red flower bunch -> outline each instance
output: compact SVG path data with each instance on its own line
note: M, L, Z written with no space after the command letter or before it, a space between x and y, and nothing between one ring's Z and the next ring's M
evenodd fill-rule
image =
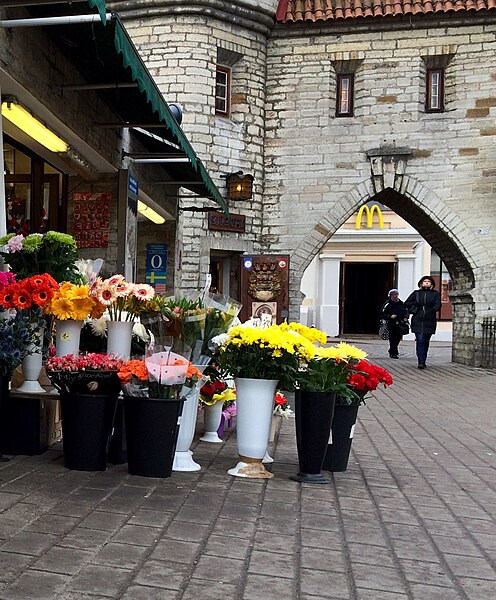
M382 383L386 387L393 383L393 379L390 373L385 369L377 365L370 363L365 360L359 360L350 370L350 374L348 378L348 383L353 387L355 391L364 392L374 391Z
M47 360L46 367L47 371L59 371L72 372L92 370L97 371L118 371L124 362L113 355L94 353L88 353L88 354L77 356L71 354L59 357L52 357Z
M206 382L200 389L200 394L206 399L211 400L214 394L219 394L226 390L227 384L223 381L217 379Z
M6 286L0 290L0 304L6 309L14 308L18 310L28 310L32 308L41 308L50 301L54 294L55 290L59 288L59 284L55 281L51 275L46 273L41 275L36 275L19 281Z

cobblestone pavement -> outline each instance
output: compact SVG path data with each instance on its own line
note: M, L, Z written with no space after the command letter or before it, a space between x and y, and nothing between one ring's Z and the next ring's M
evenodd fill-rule
M496 596L496 552L495 403L496 373L450 364L450 346L434 343L425 372L416 369L413 342L402 343L400 361L387 359L384 343L355 340L375 361L392 370L395 385L377 393L360 411L348 472L333 474L331 486L303 486L287 479L297 468L293 419L283 422L275 448L274 479L265 482L230 478L225 471L236 463L235 437L231 434L222 445L194 442L195 459L204 467L199 473L177 473L165 480L130 477L124 465L111 467L104 473L85 473L65 470L60 449L53 449L37 457L16 457L0 466L0 600L89 600L113 598L125 600L335 599L372 600L493 600Z

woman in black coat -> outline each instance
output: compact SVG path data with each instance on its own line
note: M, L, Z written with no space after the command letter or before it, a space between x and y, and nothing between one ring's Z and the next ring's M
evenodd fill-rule
M404 304L399 298L399 291L396 289L391 289L388 293L388 299L382 307L381 312L381 318L387 320L387 325L389 333L389 356L394 359L399 359L398 347L403 335L398 325L399 322L403 321L406 314L406 310Z
M441 308L441 300L439 292L435 290L435 280L430 276L423 276L418 283L419 290L412 292L405 302L406 309L412 314L411 323L411 329L416 338L416 352L418 360L418 369L425 369L426 365L426 359L429 347L430 337L435 333L437 324L437 313Z

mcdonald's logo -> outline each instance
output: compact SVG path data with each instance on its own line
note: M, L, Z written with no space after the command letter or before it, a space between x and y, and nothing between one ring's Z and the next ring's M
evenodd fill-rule
M381 209L376 203L369 208L367 205L363 205L359 210L357 215L356 224L356 230L361 229L362 223L362 216L365 211L367 218L367 228L373 228L373 215L376 210L379 222L379 228L384 230L384 222Z

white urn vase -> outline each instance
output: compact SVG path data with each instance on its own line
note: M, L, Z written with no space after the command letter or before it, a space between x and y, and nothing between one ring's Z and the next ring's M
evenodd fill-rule
M216 443L222 443L223 441L218 435L217 431L220 425L222 415L223 403L221 400L209 406L204 406L204 433L200 440L205 442Z
M22 366L22 370L24 378L24 382L18 389L18 391L26 393L45 393L45 389L38 382L42 367L43 328L40 328L36 333L36 338L30 347L30 354L23 359Z
M177 471L189 472L201 470L201 466L193 460L193 454L190 449L191 444L193 440L196 427L198 404L200 388L199 387L188 395L184 401L182 413L180 419L180 423L172 470Z
M237 422L237 446L239 461L236 466L228 471L230 475L249 478L272 478L272 474L266 470L262 462L267 448L270 432L274 401L274 397L278 380L235 378L236 392Z

